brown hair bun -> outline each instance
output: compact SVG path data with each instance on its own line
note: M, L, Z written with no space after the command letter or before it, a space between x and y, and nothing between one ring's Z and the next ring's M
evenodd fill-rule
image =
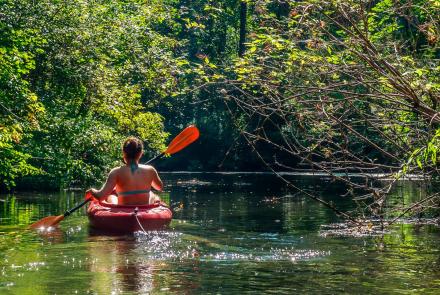
M135 159L139 154L143 152L143 144L141 140L135 137L128 137L124 142L122 148L123 151L128 159L131 160Z

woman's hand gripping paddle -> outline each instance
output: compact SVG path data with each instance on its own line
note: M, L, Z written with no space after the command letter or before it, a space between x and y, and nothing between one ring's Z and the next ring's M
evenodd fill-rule
M178 152L192 143L198 139L200 134L198 129L193 125L191 125L186 128L178 135L174 138L168 146L166 150L146 163L149 163L153 161L166 155L171 155ZM44 229L55 226L65 218L75 211L81 208L87 203L93 199L93 196L90 192L85 195L85 200L73 208L67 211L62 215L45 217L34 223L29 226L29 228L34 229Z

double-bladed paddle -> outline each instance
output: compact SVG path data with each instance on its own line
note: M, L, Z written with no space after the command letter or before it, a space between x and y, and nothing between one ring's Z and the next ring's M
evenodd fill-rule
M178 152L192 143L198 139L200 134L196 126L191 125L186 128L173 139L168 146L166 150L145 163L147 164L153 161L166 155L171 155ZM94 198L90 192L85 196L85 200L71 209L66 211L63 215L45 217L34 223L29 226L29 228L34 229L53 227L63 220L66 217L70 215L90 201Z

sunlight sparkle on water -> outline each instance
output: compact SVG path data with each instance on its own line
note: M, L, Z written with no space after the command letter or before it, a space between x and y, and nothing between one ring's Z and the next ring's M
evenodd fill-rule
M330 251L303 250L287 249L270 249L269 253L260 252L253 250L257 253L245 253L223 252L216 253L207 255L202 258L206 260L219 261L253 261L257 262L278 261L290 261L294 262L300 260L306 260L314 258L324 257L330 255Z
M44 234L45 233L49 233L55 230L55 229L56 228L51 226L47 227L42 226L36 229L38 233Z
M140 250L142 250L142 256L151 259L159 260L174 259L184 259L193 257L192 253L195 251L196 243L193 241L183 241L184 238L182 233L161 231L151 231L149 232L137 232L136 235L137 240L140 244Z
M211 249L203 249L200 245L193 241L187 241L182 233L174 232L138 232L136 235L138 242L141 243L142 256L147 259L166 260L198 259L202 261L253 261L257 262L276 261L290 261L295 262L297 261L323 257L330 255L330 251L323 251L307 249L297 249L293 247L281 248L274 247L269 249L257 248L236 247L229 251L230 247L226 246L222 247L215 252ZM264 238L269 239L276 239L278 234L263 234Z

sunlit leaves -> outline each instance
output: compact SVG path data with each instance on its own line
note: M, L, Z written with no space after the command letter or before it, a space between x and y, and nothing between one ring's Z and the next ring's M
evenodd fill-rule
M147 155L163 150L168 134L164 132L163 117L151 110L175 91L180 81L176 79L186 65L173 55L181 44L168 33L178 25L175 20L176 9L168 4L174 1L131 1L91 2L79 0L64 2L19 0L6 2L0 9L2 21L0 28L2 35L0 46L0 82L6 86L0 88L0 101L4 115L0 126L18 122L25 127L22 132L27 136L19 135L20 148L8 146L11 151L22 150L34 156L31 162L47 172L46 179L53 187L89 184L102 178L120 157L120 144L125 135L135 135L146 141ZM30 160L29 156L20 156L25 160ZM23 170L23 174L31 173Z
M7 1L0 6L0 13L2 20L0 24L0 143L0 183L9 189L15 185L15 179L22 176L43 173L37 168L28 163L31 156L28 151L23 150L22 145L23 137L28 137L27 133L39 128L39 118L44 115L45 109L34 92L28 80L28 76L35 68L35 55L41 52L41 48L45 43L45 39L35 34L35 30L29 28L13 27L6 20L12 16L7 13L7 9L13 6L13 2Z
M439 163L438 160L438 153L440 150L440 129L437 129L434 136L432 138L426 145L415 149L412 152L409 156L407 161L404 166L404 172L408 171L415 163L419 169L424 170L428 170L432 167L437 167Z
M249 132L259 133L265 130L264 140L270 140L277 136L264 128L268 121L285 131L284 147L304 162L312 162L317 165L328 165L333 169L338 169L342 166L355 170L366 165L380 170L380 163L386 163L393 167L401 167L413 149L427 152L411 161L414 167L428 167L424 162L436 160L438 146L433 139L433 125L438 124L439 74L436 58L438 51L436 37L438 33L437 9L430 0L404 4L387 0L375 2L343 1L299 1L289 2L290 13L271 13L277 5L274 1L258 1L254 21L260 25L249 35L246 54L242 59L238 59L230 69L235 75L227 99L236 96L235 101L243 111L248 113L250 123L258 118L262 124Z

